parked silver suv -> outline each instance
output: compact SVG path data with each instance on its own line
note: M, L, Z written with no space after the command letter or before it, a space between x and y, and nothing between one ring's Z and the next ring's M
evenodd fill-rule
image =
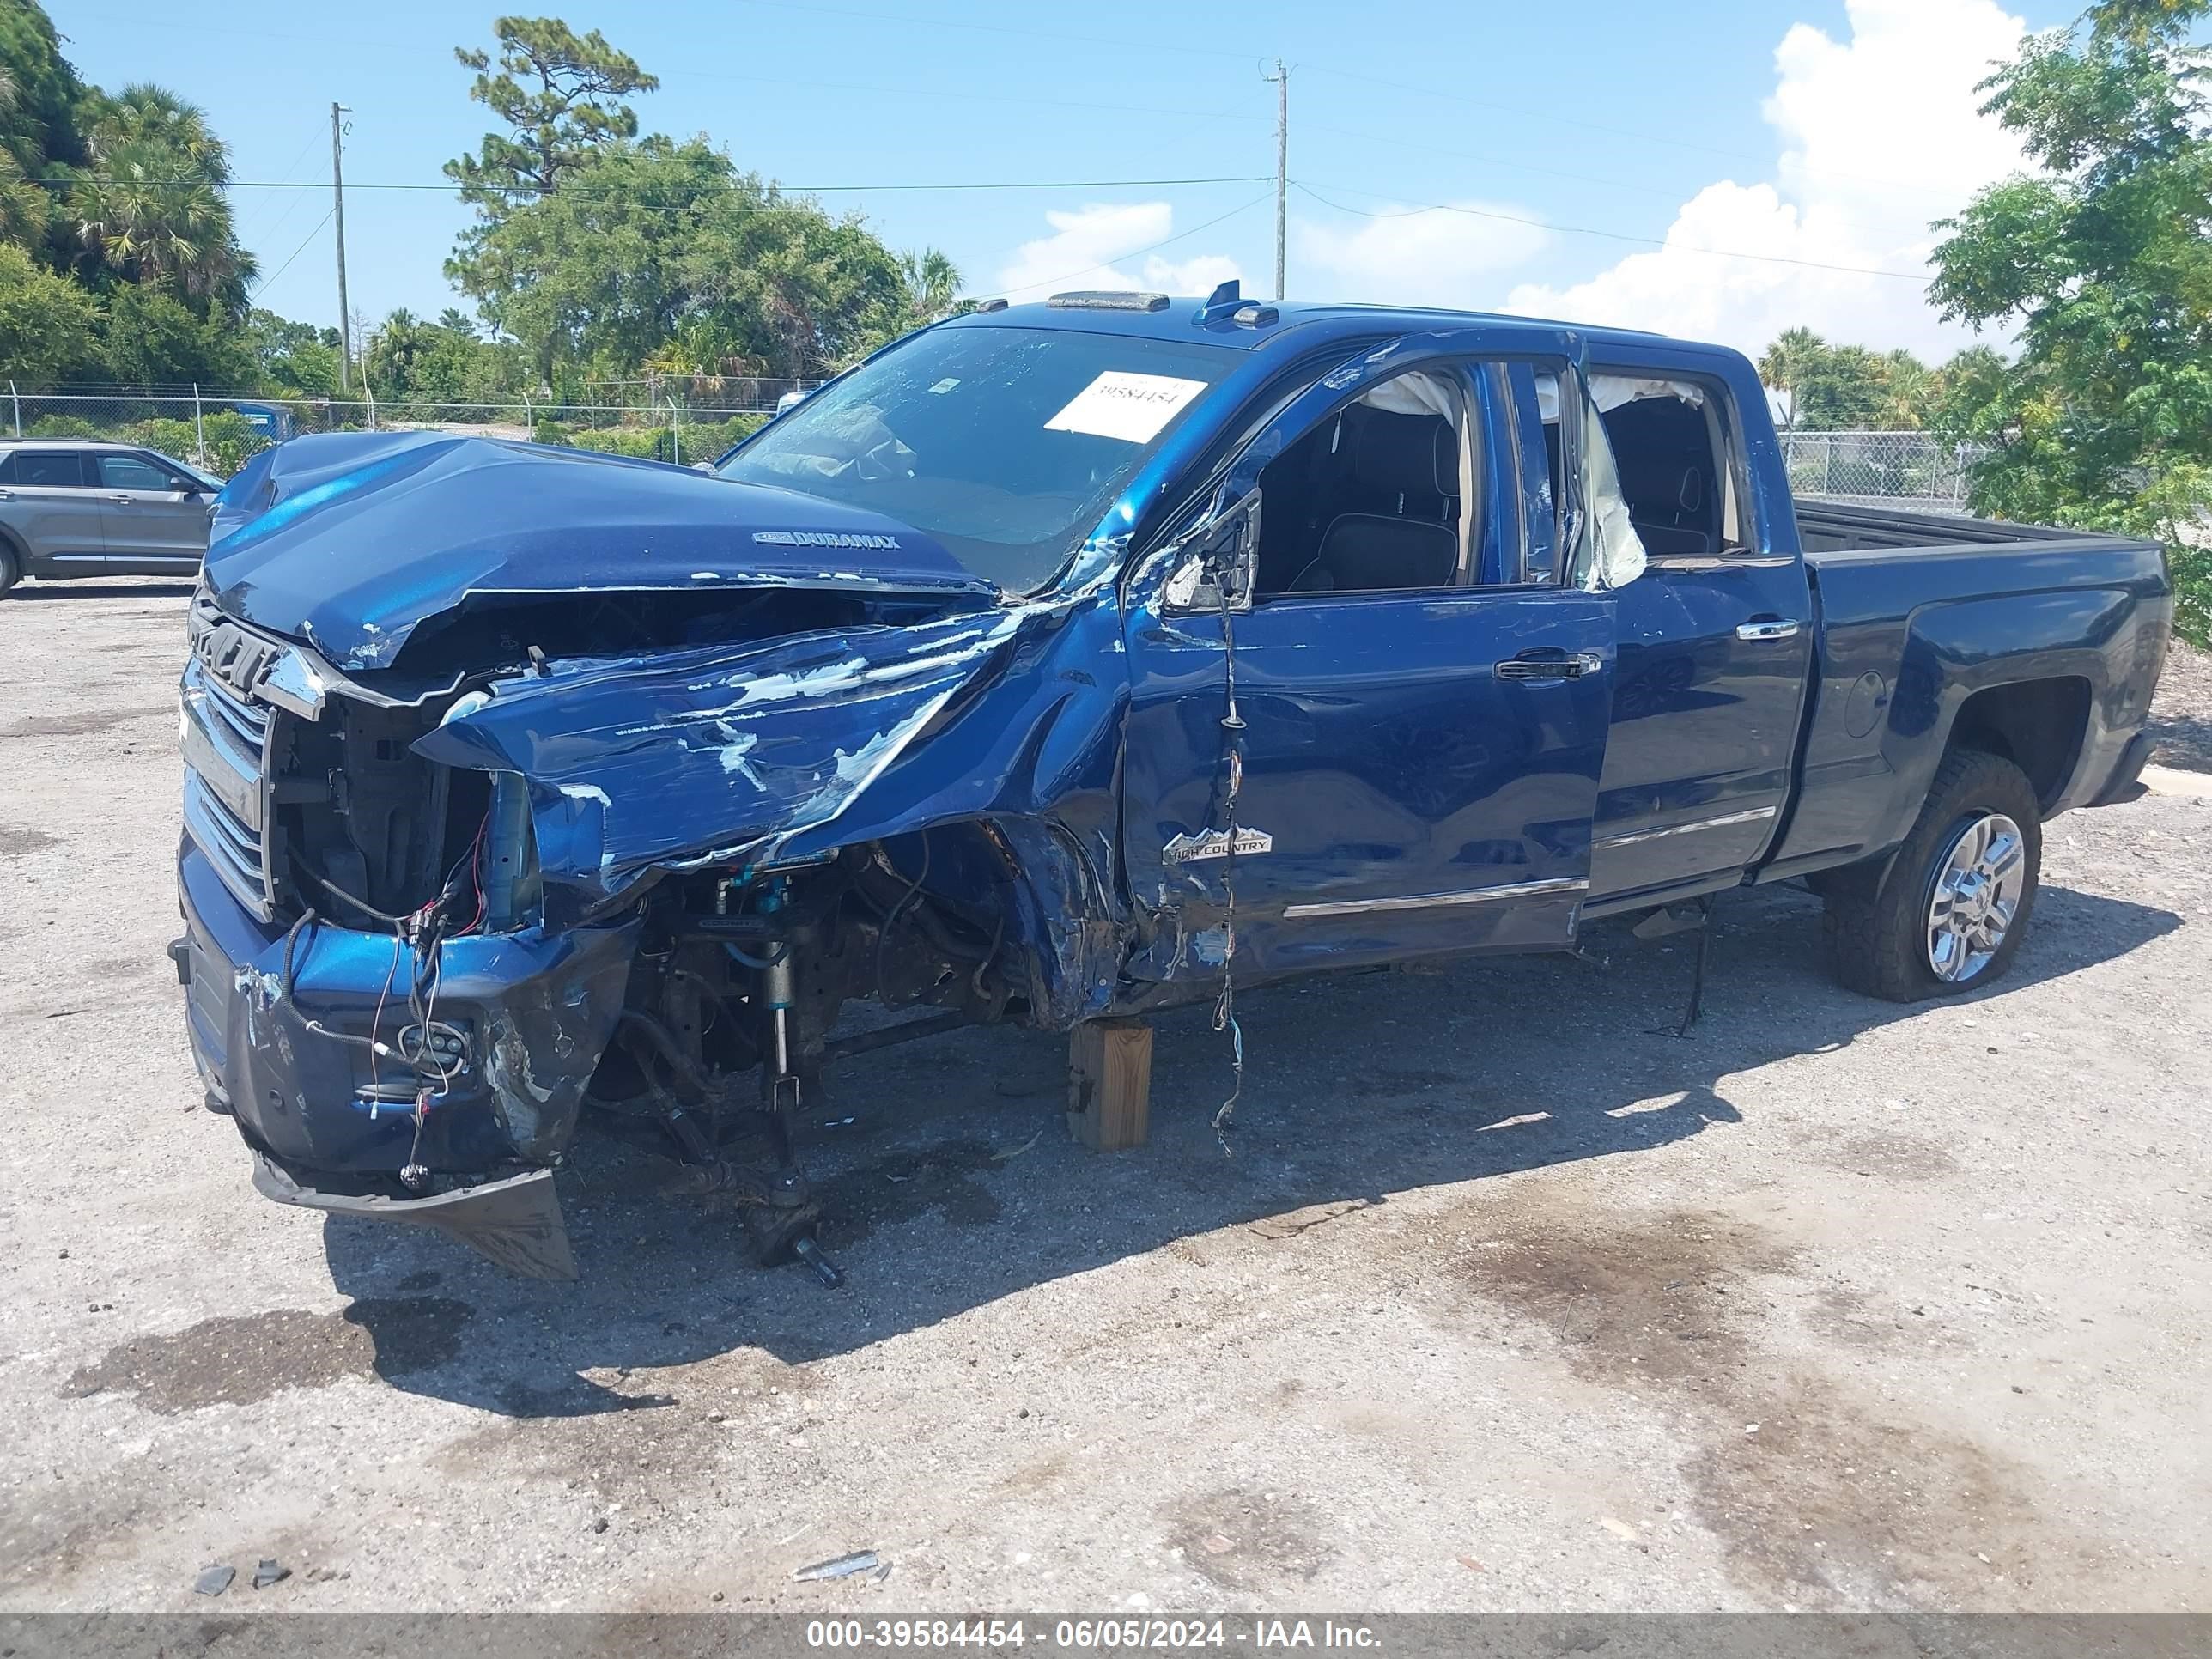
M111 574L196 575L207 546L217 482L167 455L135 446L85 440L0 440L0 594L27 576L50 580Z

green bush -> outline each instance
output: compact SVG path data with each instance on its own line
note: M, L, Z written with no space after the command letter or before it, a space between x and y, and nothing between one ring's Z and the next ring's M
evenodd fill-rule
M262 450L273 447L274 441L267 433L252 424L244 415L234 410L223 410L205 415L203 424L206 452L204 465L217 476L227 478L244 466L247 459Z
M99 439L106 435L89 421L73 416L49 415L41 416L31 422L26 429L25 435L31 438Z
M2212 647L2212 550L2186 546L2168 548L2168 569L2174 586L2175 604L2174 629L2179 636L2200 647Z
M252 455L271 446L274 441L234 409L221 408L207 410L197 425L191 418L155 417L125 427L116 434L119 441L141 445L200 467L219 477L228 477L240 470Z
M158 417L142 421L126 428L118 434L123 441L139 444L179 460L198 465L195 424L189 419Z
M674 436L667 426L623 426L598 428L578 428L549 422L540 422L533 431L533 441L592 450L600 453L690 465L713 461L763 423L763 416L739 414L726 420L684 423Z
M603 429L586 429L575 433L570 441L574 447L633 458L669 459L669 435L666 428L617 428Z

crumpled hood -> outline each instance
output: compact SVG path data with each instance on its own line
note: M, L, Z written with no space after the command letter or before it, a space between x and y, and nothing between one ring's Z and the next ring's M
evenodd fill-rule
M417 433L307 435L255 456L219 495L205 577L225 614L311 645L341 667L362 671L389 665L415 626L473 594L785 586L996 597L995 587L963 568L939 544L902 522L780 489L732 482L658 463L497 440Z

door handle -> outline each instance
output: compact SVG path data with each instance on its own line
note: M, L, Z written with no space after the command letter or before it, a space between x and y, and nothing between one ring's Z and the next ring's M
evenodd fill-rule
M118 493L109 497L113 504L126 506L131 504L132 497L127 494Z
M1792 619L1766 618L1740 623L1735 629L1736 637L1747 641L1785 639L1793 637L1798 633L1802 624L1800 621Z
M1580 678L1601 672L1604 659L1593 653L1555 653L1541 654L1525 654L1496 663L1493 674L1501 680L1523 682Z

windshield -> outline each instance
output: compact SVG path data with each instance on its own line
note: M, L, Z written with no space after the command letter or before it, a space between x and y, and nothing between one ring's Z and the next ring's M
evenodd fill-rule
M969 571L1012 592L1029 592L1050 580L1172 426L1242 356L1232 349L1097 333L983 326L933 328L828 386L769 425L716 468L721 477L787 488L891 517L935 538Z

